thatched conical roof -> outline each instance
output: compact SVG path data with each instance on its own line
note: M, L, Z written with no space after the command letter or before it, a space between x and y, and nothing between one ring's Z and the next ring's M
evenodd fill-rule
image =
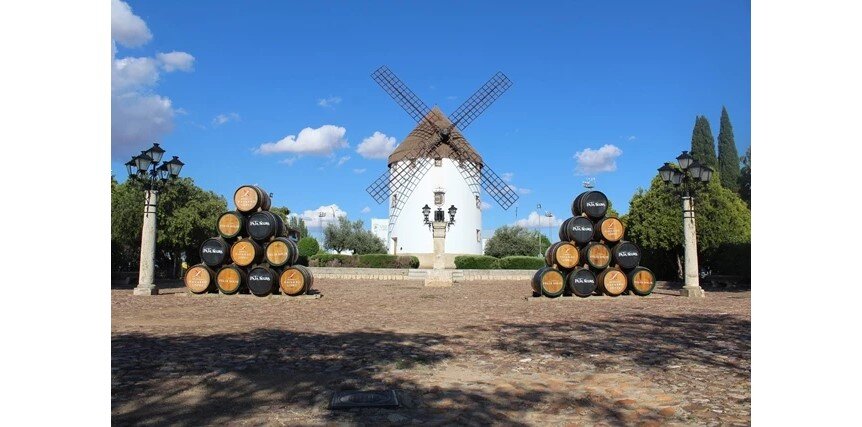
M423 119L388 157L388 166L403 160L412 160L418 157L427 140L432 139L437 131ZM450 133L450 143L459 141L459 147L464 147L466 157L471 158L478 163L480 168L483 163L481 157L455 126ZM433 122L438 128L443 129L449 127L452 123L436 105L428 114L426 118ZM439 144L428 158L456 158L455 154L448 144Z

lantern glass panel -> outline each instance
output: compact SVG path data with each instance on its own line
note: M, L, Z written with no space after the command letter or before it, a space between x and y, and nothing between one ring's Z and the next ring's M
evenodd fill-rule
M681 155L677 157L678 162L680 167L684 170L688 169L694 160L694 158L687 152L689 151L684 151Z

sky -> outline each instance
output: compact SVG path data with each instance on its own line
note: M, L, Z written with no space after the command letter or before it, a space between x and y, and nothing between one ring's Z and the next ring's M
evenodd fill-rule
M570 215L570 206L586 178L595 178L595 188L607 194L616 209L624 214L636 189L648 187L658 168L689 148L696 115L706 115L717 139L722 106L727 107L740 156L750 146L750 6L748 2L707 1L525 2L362 2L112 1L112 95L111 170L122 182L126 160L156 142L187 164L181 174L230 201L234 190L242 184L258 184L273 194L273 204L314 219L320 211L364 220L388 217L387 203L378 205L364 189L386 170L386 157L416 124L369 76L385 64L425 102L450 114L497 71L505 73L514 85L463 132L491 168L521 195L517 204L505 211L487 196L483 219L485 234L500 226L518 223L548 231L547 211L559 222Z

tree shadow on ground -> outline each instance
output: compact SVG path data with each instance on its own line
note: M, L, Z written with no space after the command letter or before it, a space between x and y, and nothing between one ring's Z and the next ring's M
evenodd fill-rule
M544 322L531 324L513 323L503 323L492 326L500 332L492 348L521 355L534 354L540 352L566 358L586 358L605 355L615 356L592 361L599 367L610 367L624 358L642 366L657 367L687 362L719 369L737 375L750 376L751 321L726 315L678 315L668 316L645 313L641 315L613 316L605 320L558 323ZM468 333L480 333L487 329L487 325L466 328Z
M630 423L627 410L609 397L531 386L481 388L468 383L441 387L395 377L398 370L456 362L470 355L515 359L544 353L560 359L587 360L599 371L611 370L621 363L632 363L651 369L682 362L707 366L722 374L743 379L750 378L750 321L723 315L656 315L647 313L580 322L492 323L470 326L457 335L371 331L324 334L265 329L245 333L217 334L152 335L140 333L115 334L112 338L112 423L117 425L162 424L190 426L228 423L239 419L256 424L310 424L347 422L373 425L427 422L431 425L471 424L528 425L524 415L538 410L553 414L577 412L593 422ZM396 389L405 405L397 409L328 410L333 391ZM552 365L543 368L552 375L567 376ZM660 422L662 417L653 412L640 418ZM490 334L494 339L490 342L473 338Z
M453 356L437 346L449 344L444 336L433 334L400 334L380 331L327 334L303 333L265 329L253 332L236 334L155 336L139 333L117 334L112 339L112 423L119 425L155 424L188 425L224 424L233 420L251 418L254 423L274 423L282 416L286 424L308 423L317 421L382 423L405 422L410 419L435 420L440 424L459 423L487 424L492 422L521 425L506 415L512 400L525 397L523 391L499 391L490 395L466 388L427 388L410 381L395 381L380 372L438 363ZM396 389L405 405L397 410L373 409L332 411L327 408L333 391ZM447 398L449 414L428 405L418 405L424 395ZM541 402L545 394L530 390L528 398ZM266 413L266 419L254 421L259 413Z

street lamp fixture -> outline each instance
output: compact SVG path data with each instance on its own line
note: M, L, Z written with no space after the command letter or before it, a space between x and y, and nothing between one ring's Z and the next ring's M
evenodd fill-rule
M423 220L423 224L427 225L430 231L432 229L432 225L436 223L442 223L446 225L447 231L455 222L455 216L457 212L457 208L452 204L447 210L449 217L448 221L445 220L445 214L442 208L438 207L436 211L434 211L434 217L433 221L429 219L432 210L428 204L422 207Z
M697 248L694 207L693 198L691 194L699 183L708 184L712 178L713 169L696 161L687 151L683 151L681 155L677 157L679 168L673 167L670 163L666 163L658 169L662 181L666 184L672 184L678 195L682 197L683 215L684 255L684 285L680 295L691 297L704 297L705 293L699 284L699 273L697 257Z
M130 180L142 182L145 192L144 218L142 230L139 277L138 284L133 291L134 295L158 295L158 289L154 283L156 239L156 219L158 192L164 188L170 180L178 178L183 164L176 155L170 161L162 162L164 151L157 142L151 148L132 158L124 165Z

